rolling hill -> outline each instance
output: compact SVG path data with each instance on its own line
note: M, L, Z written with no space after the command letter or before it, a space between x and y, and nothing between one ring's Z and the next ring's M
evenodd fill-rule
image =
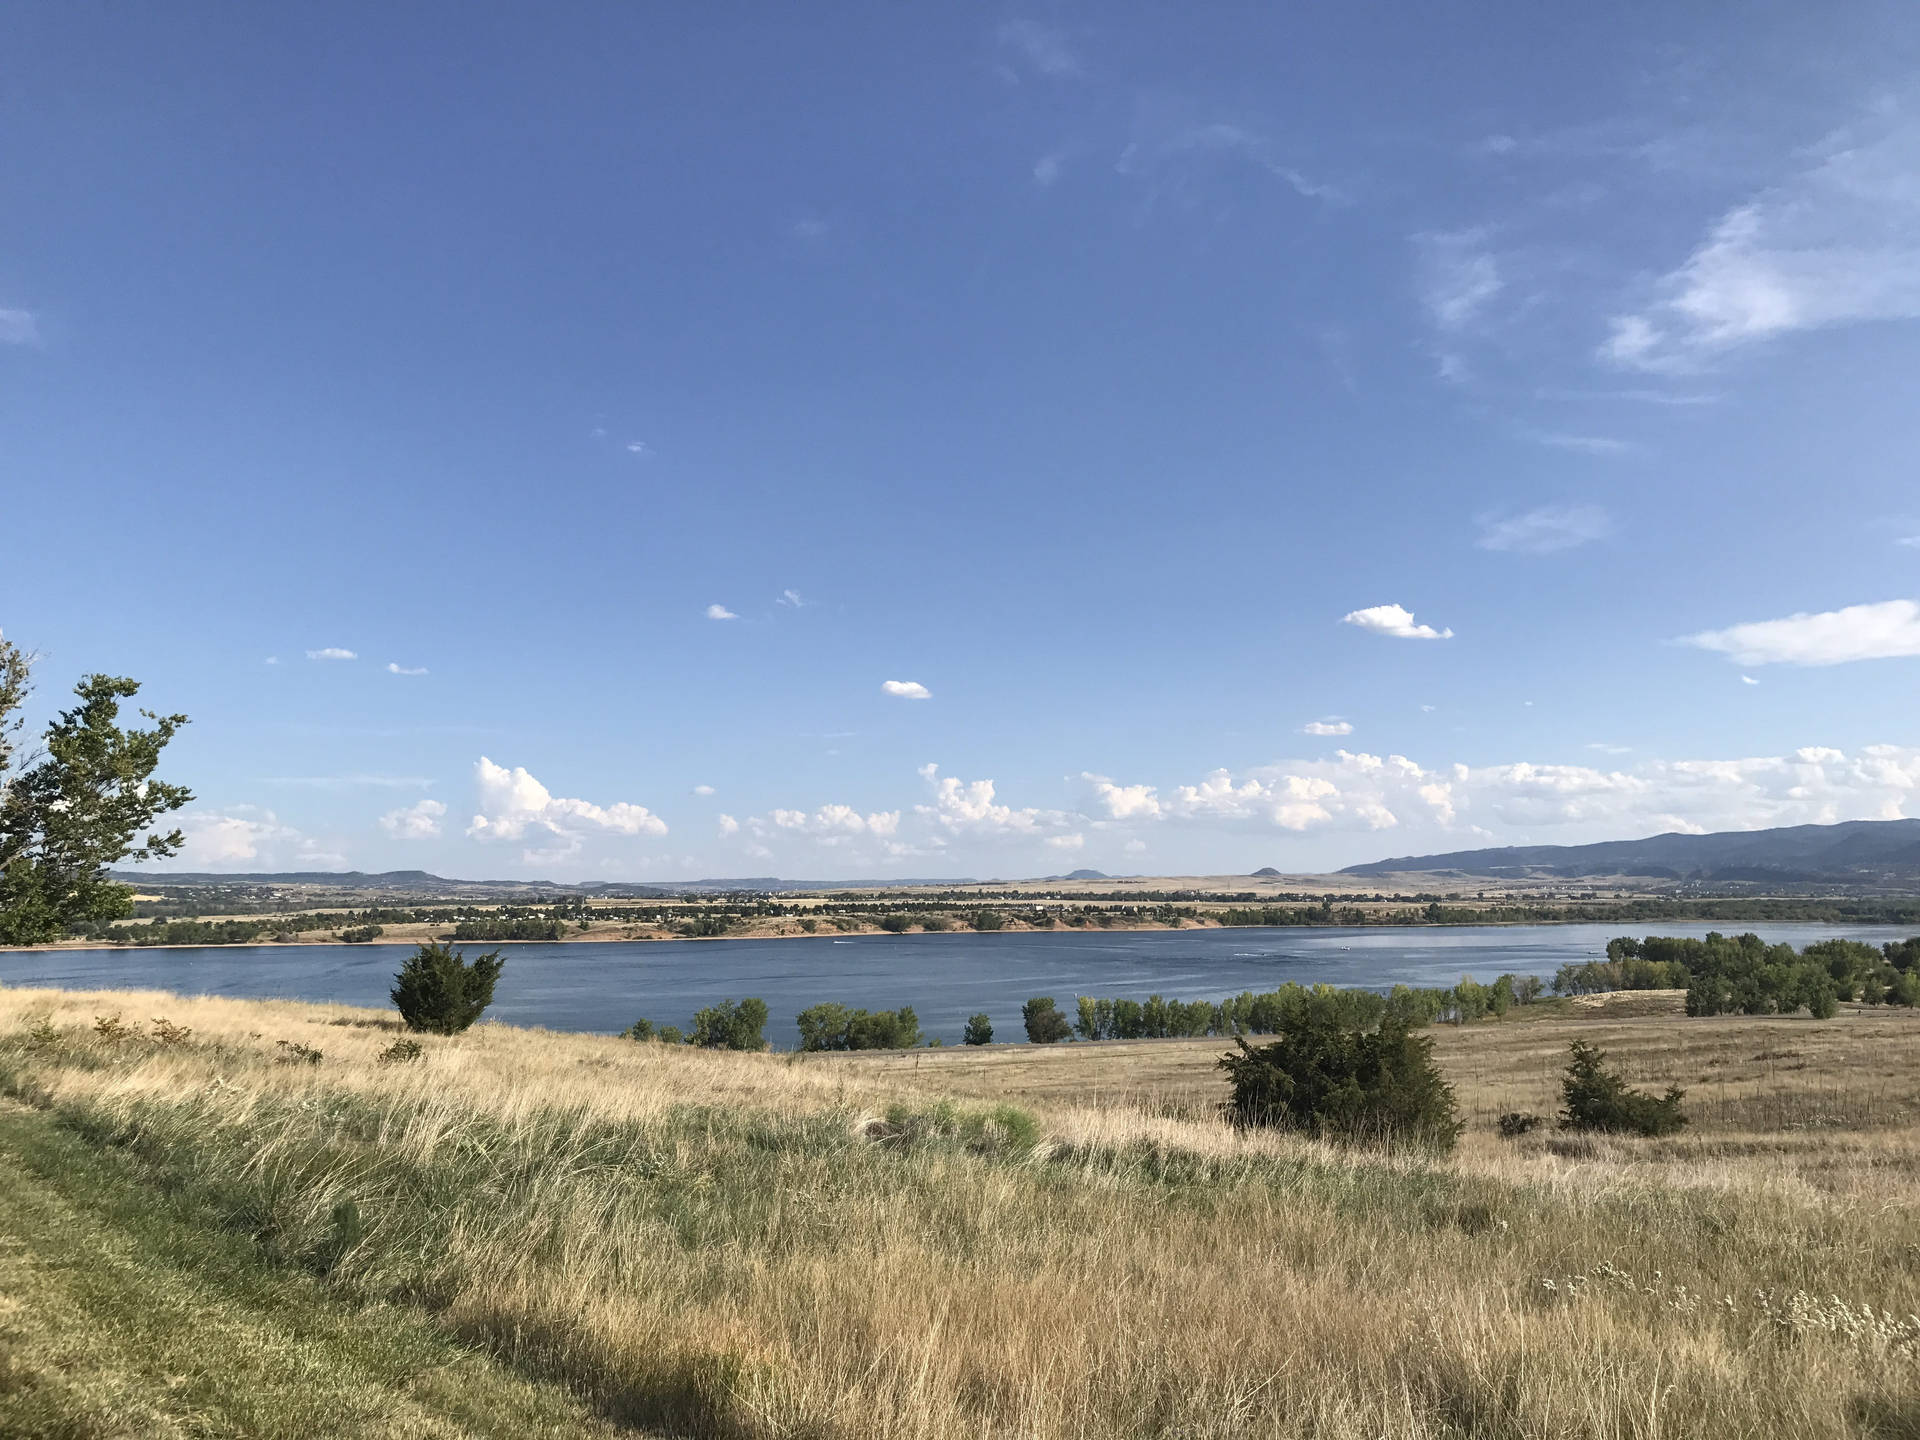
M1920 881L1920 818L1698 834L1668 833L1642 839L1575 846L1516 846L1387 859L1345 868L1340 874L1365 876L1446 871L1494 878L1627 876L1722 882L1795 883L1904 883Z

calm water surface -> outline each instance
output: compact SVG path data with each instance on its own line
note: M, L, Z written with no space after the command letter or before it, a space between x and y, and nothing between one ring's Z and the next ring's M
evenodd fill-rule
M769 1039L779 1048L795 1044L797 1010L826 999L874 1010L913 1005L925 1033L955 1043L969 1014L985 1011L1001 1040L1021 1039L1020 1006L1030 996L1051 994L1070 1013L1075 995L1218 1000L1244 990L1267 991L1288 981L1371 987L1451 985L1465 973L1485 982L1507 971L1550 977L1561 964L1600 956L1619 925L1389 929L1231 929L1160 932L975 933L794 939L501 945L508 960L488 1018L568 1030L614 1032L641 1016L685 1026L696 1009L717 999L759 995L770 1005ZM409 951L400 945L329 945L30 952L0 955L0 983L83 989L145 987L188 993L386 1006L393 974ZM1906 937L1900 928L1785 923L1751 927L1771 943L1803 944L1837 935L1872 942ZM1713 926L1667 924L1650 933L1702 936Z

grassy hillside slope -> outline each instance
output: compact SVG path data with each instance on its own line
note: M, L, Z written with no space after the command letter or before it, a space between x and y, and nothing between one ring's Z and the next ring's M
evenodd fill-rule
M1672 1142L1497 1140L1483 1119L1524 1083L1544 1096L1566 1017L1446 1033L1441 1056L1477 1125L1452 1160L1356 1154L1226 1129L1208 1115L1204 1056L1180 1044L893 1059L719 1055L489 1025L383 1064L395 1034L371 1013L285 1004L0 991L0 1162L28 1180L0 1197L1 1434L300 1434L277 1420L305 1402L323 1434L593 1433L602 1426L707 1436L1920 1436L1920 1145L1913 1128L1918 1026L1904 1015L1758 1023L1599 1020L1642 1079L1688 1081L1716 1046L1745 1057L1847 1038L1846 1064L1773 1065ZM993 1083L994 1064L1087 1069L1080 1084ZM1177 1085L1126 1086L1116 1056L1165 1065L1188 1054ZM94 1017L118 1013L139 1034L97 1034ZM1695 1027L1640 1046L1634 1027Z

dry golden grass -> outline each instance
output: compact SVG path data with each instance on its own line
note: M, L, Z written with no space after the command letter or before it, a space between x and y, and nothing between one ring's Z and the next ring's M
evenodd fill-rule
M370 1013L290 1004L0 991L0 1082L94 1144L132 1154L149 1175L351 1296L408 1301L532 1377L563 1381L605 1418L666 1433L735 1436L1813 1437L1920 1434L1920 1298L1913 1125L1920 1080L1912 1016L1847 1014L1831 1022L1555 1017L1437 1034L1473 1129L1454 1158L1361 1154L1226 1127L1213 1117L1215 1041L840 1057L733 1056L491 1026L427 1045L417 1063L378 1063L395 1034ZM1673 1142L1496 1140L1487 1119L1504 1108L1551 1109L1551 1075L1571 1035L1599 1039L1641 1081L1695 1083L1696 1126ZM186 1043L94 1037L94 1016L191 1025ZM1039 1120L1040 1144L1023 1144L1021 1117L987 1110L1012 1095ZM320 1064L282 1063L280 1039L320 1048ZM975 1118L939 1101L974 1095Z

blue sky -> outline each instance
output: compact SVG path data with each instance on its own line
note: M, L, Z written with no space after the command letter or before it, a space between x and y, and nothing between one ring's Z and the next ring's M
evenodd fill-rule
M1419 850L1920 814L1920 396L1920 29L1904 5L1244 7L838 7L111 6L28 3L0 15L10 83L0 92L0 627L42 657L40 712L87 670L137 675L153 704L193 716L168 768L198 792L179 866L235 870L348 867L575 879L1308 870Z

